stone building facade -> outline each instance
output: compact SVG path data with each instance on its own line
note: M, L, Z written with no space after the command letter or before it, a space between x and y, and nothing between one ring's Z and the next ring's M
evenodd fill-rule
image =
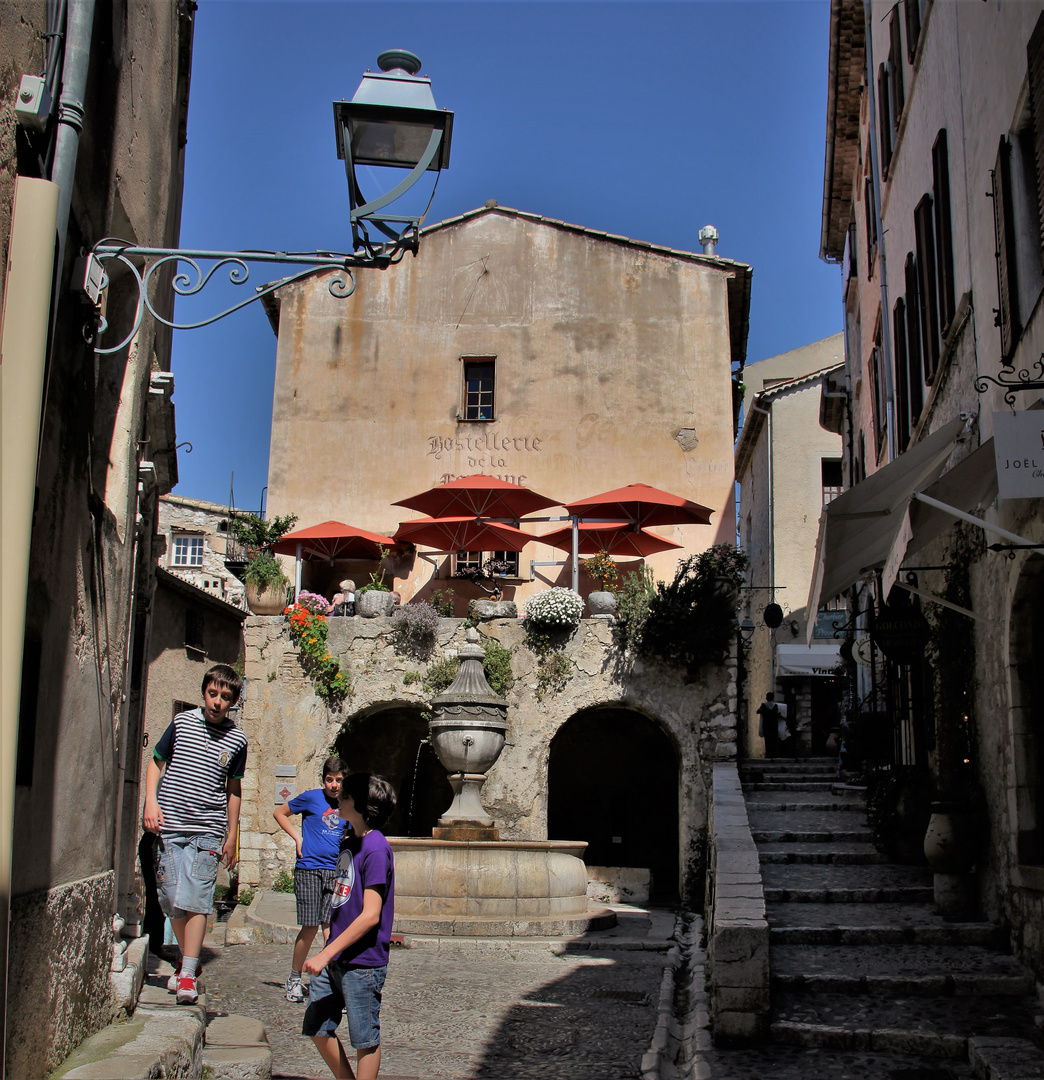
M226 567L226 557L229 553L229 508L216 503L170 494L159 499L158 530L166 541L166 550L159 563L173 575L233 606L246 609L245 590L242 582Z
M345 300L331 294L331 274L283 288L268 309L278 337L268 491L269 512L298 514L300 528L335 519L387 536L416 514L392 504L449 479L480 472L523 484L550 498L569 501L640 481L707 505L714 511L712 525L665 527L658 531L683 546L648 559L658 578L671 578L679 557L734 538L734 385L745 359L751 273L749 266L719 256L676 251L493 205L424 229L418 255L381 271L358 272L354 292ZM404 602L453 584L460 616L479 593L471 583L452 581L454 557L409 553L388 563ZM517 602L549 584L570 584L566 553L534 542L523 549L504 596ZM304 588L327 592L339 577L359 574L307 564ZM538 534L561 525L532 524ZM581 575L582 592L596 586Z
M876 694L878 724L896 762L929 771L937 792L952 794L959 776L960 797L977 809L981 829L961 847L974 855L973 897L988 916L1010 928L1014 950L1040 974L1044 971L1044 780L1041 767L1040 611L1044 525L1039 498L1005 498L999 492L994 457L995 416L1011 413L999 382L1031 383L1009 395L1020 413L1038 407L1044 342L1042 238L1044 234L1044 3L959 4L833 0L821 254L842 264L846 375L822 410L833 413L844 442L845 494L823 514L812 605L844 592L859 633L873 635L882 613L900 603L942 628L919 653L892 658L854 676L859 700ZM894 530L863 529L862 550L853 527L843 552L830 538L839 514L864 510L893 491ZM932 493L981 524L926 510L918 495ZM1022 538L1011 550L990 550L989 545L1014 543L997 528ZM940 598L964 609L964 615L939 607ZM964 689L956 702L949 691L956 681Z
M650 869L654 898L694 900L701 876L711 769L714 761L735 759L737 746L735 660L708 668L701 683L686 684L680 671L643 663L616 648L606 620L586 619L563 646L569 672L558 688L542 688L538 657L525 643L525 628L519 619L494 619L479 626L511 651L507 744L484 786L482 799L505 839L567 839L588 841L587 862L602 866ZM240 882L270 884L276 872L293 867L294 846L272 820L274 807L297 792L317 786L322 760L336 747L350 768L382 772L393 781L401 801L387 833L428 837L437 817L447 809L452 795L441 766L421 740L426 735L424 674L464 644L464 620L442 619L432 654L426 661L398 653L390 619L330 618L329 647L347 672L355 692L340 712L331 712L316 698L281 618L251 617L245 625L248 692L241 723L251 741L241 824Z
M107 235L150 246L177 245L193 29L191 4L0 2L0 147L0 233L6 244L0 279L4 290L3 437L3 705L2 801L3 865L0 911L6 1076L46 1076L80 1041L113 1019L124 942L113 937L113 917L134 903L138 774L153 575L157 497L177 483L169 332L146 314L130 344L117 354L98 357L84 335L92 316L71 284L79 253ZM25 222L23 194L51 190L56 208L29 265L54 268L52 294L34 309L11 300L24 271L8 241ZM54 73L52 116L41 129L15 120L22 76L34 77ZM49 345L40 357L40 386L7 348L8 334L39 322ZM125 276L114 275L105 310L113 327L130 328L138 293ZM17 459L10 443L24 420L26 453ZM12 582L7 573L28 552L27 564ZM24 535L11 534L16 518L26 520ZM16 612L8 607L16 591L23 597ZM15 488L26 492L21 505L13 505Z

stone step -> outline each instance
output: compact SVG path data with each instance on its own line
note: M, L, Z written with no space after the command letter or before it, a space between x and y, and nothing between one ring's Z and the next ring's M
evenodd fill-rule
M774 902L798 901L808 903L854 903L903 902L917 903L932 901L934 894L932 872L927 868L899 866L892 864L865 865L806 864L767 864L761 868L765 899Z
M776 794L758 793L745 799L748 811L768 812L814 812L822 814L838 812L852 812L862 814L865 818L865 802L860 799L843 798L820 794L812 794L806 795L789 791Z
M269 1080L272 1074L272 1054L264 1025L252 1017L229 1014L212 1017L205 1031L202 1064L214 1080Z
M773 986L785 990L832 994L857 994L926 997L964 997L977 994L1015 997L1034 993L1033 973L1011 957L980 946L950 945L840 945L772 945L770 961Z
M869 843L872 835L869 827L847 829L807 828L799 828L790 826L777 828L766 826L756 828L752 826L751 833L756 844L769 843L786 843L832 845L855 842Z
M979 995L971 997L892 999L869 995L804 994L785 991L773 994L773 1018L769 1027L773 1040L784 1044L859 1052L874 1051L946 1059L967 1059L969 1038L985 1037L1032 1038L1039 1007L1033 999Z
M969 1039L968 1058L975 1076L981 1080L1041 1080L1044 1076L1044 1052L1032 1041L1024 1038L982 1036Z
M830 844L816 843L767 843L757 844L759 858L762 864L838 864L851 865L884 863L887 859L868 842L846 842Z
M747 807L748 819L752 830L767 829L778 831L782 828L792 831L806 831L828 833L836 831L869 831L865 810L839 810L821 811L796 809L782 814L773 810L759 808L755 805Z
M747 758L739 760L738 767L742 770L775 770L791 772L826 771L836 774L837 770L837 758L820 756L804 758Z
M756 780L744 781L742 785L745 794L760 792L831 792L834 783L828 778L817 780L812 779L797 781L769 775L766 775Z
M1004 932L988 922L950 922L936 913L933 904L857 903L772 903L765 905L772 944L873 945L901 944L936 945L974 945L1005 948Z
M699 1055L709 1071L692 1074L702 1077L707 1075L715 1080L761 1080L772 1077L799 1078L803 1080L972 1080L974 1074L970 1066L962 1061L941 1061L907 1055L894 1055L871 1052L856 1054L850 1052L767 1043L763 1046L725 1050L710 1048Z

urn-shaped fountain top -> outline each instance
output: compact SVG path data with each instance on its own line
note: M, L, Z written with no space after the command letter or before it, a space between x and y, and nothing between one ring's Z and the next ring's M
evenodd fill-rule
M461 661L458 672L454 680L446 690L432 699L431 708L436 719L447 713L474 717L506 715L508 701L495 693L487 681L483 668L485 651L478 643L479 635L473 627L467 631L467 644L461 647L458 654Z

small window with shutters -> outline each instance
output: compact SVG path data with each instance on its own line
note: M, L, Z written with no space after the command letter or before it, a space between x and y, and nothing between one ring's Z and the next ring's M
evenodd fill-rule
M905 312L907 355L910 371L917 377L918 386L928 381L928 372L923 365L923 355L919 313L920 309L919 282L915 256L912 252L907 255L904 267L905 281Z
M903 0L906 35L906 53L908 62L913 66L921 31L921 0Z
M868 280L872 280L877 251L877 236L876 203L872 177L868 172L864 181L864 207L867 249L867 263L866 268ZM868 164L870 159L868 154L866 159Z
M869 361L869 374L871 386L873 421L875 441L875 461L880 462L886 446L887 436L887 389L882 342L882 330L879 316L874 336L874 344Z
M948 160L947 131L941 129L932 150L933 178L933 202L939 299L939 312L940 334L945 337L956 310L951 205Z
M891 100L890 77L887 65L883 63L878 68L878 132L881 155L881 170L882 178L887 178L892 156L894 132L891 120Z
M918 270L918 306L925 375L925 381L930 384L935 376L941 354L934 226L933 201L930 194L926 194L917 205L914 215L916 250L916 263Z
M889 21L889 43L888 66L890 78L892 120L894 128L898 132L905 104L903 58L901 39L901 23L898 3L891 13Z
M1002 364L1009 364L1021 331L1021 326L1018 300L1015 225L1012 195L1011 145L1005 134L1000 140L995 166L991 173L991 191L994 215L998 296L998 306L995 310L995 321L1000 331Z
M1034 184L1038 211L1036 222L1042 259L1044 259L1044 14L1040 14L1027 47L1027 58L1030 118L1032 131L1030 136L1031 152L1026 156L1033 162Z

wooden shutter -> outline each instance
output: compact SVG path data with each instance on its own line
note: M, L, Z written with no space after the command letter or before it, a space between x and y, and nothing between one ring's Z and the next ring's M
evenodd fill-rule
M878 78L878 102L879 114L878 131L881 153L881 167L882 177L886 177L892 157L892 140L893 132L890 118L889 83L889 75L886 65L882 63L879 67Z
M897 426L897 449L901 454L908 445L912 429L909 406L909 389L910 375L908 363L906 332L905 301L900 296L893 308L893 352L895 360L895 375Z
M918 303L925 376L925 381L930 384L934 378L940 357L940 343L932 197L927 193L918 204L915 210L916 260L918 272Z
M1007 136L1001 136L996 163L992 174L998 292L998 306L995 320L1001 332L1001 358L1004 365L1009 362L1021 331L1017 291L1017 282L1011 176L1011 147Z
M898 130L905 103L901 33L898 5L891 12L889 24L889 32L890 42L888 66L890 71L892 98L892 117L894 128Z
M941 129L932 150L933 172L933 189L936 243L936 259L939 287L939 317L941 334L946 335L956 310L950 188L948 168L948 150L946 129Z
M1027 48L1027 59L1029 90L1029 100L1032 120L1034 157L1036 178L1038 214L1038 224L1042 258L1044 258L1044 13L1038 19Z
M920 34L921 25L920 12L920 0L904 0L904 9L906 29L907 58L909 63L913 65Z
M872 176L867 175L864 184L864 205L867 245L867 278L871 281L873 274L873 265L876 257L877 243L876 204L874 195Z
M920 386L929 379L929 372L923 366L923 353L920 326L920 317L919 284L916 261L913 253L908 253L904 268L905 274L905 306L907 329L907 351L910 370L914 373L918 396L917 412L920 413L922 395Z

